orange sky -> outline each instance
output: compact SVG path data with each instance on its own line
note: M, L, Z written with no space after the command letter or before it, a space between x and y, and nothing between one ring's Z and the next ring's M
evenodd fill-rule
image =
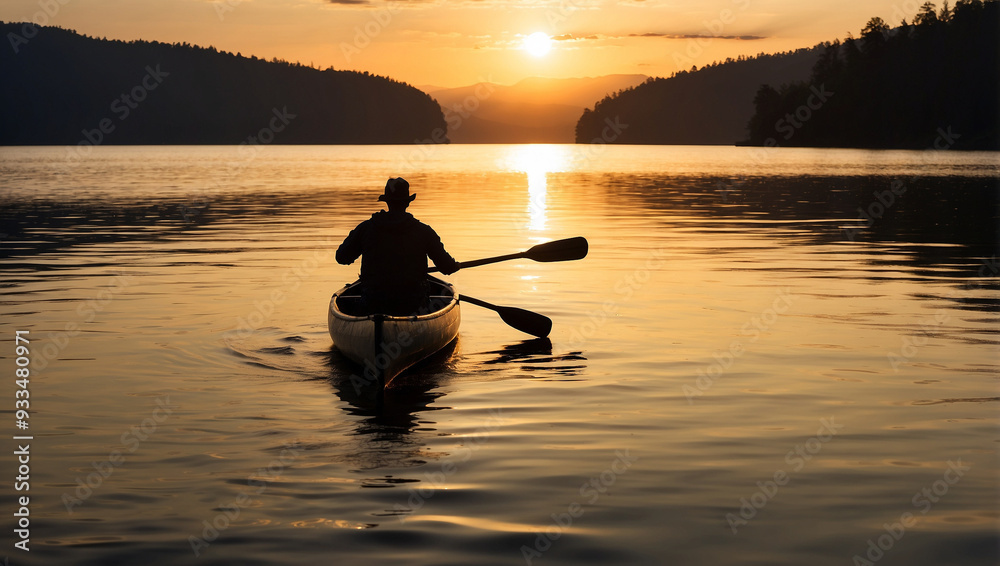
M910 20L921 2L914 0L845 0L835 3L806 0L577 0L525 1L491 0L414 0L394 3L381 0L202 0L2 0L0 18L5 21L44 20L91 36L193 43L265 58L276 57L318 66L371 71L417 85L460 86L486 80L508 85L528 76L578 77L630 72L664 77L679 69L703 65L731 56L788 50L854 34L874 15L896 24L903 18ZM522 38L539 30L559 39L548 56L533 57L521 49Z

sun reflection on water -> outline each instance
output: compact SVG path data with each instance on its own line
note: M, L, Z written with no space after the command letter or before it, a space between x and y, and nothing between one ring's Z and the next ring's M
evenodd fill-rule
M568 171L571 164L571 156L569 150L565 147L557 145L539 144L511 146L503 161L503 166L508 170L524 172L527 176L528 187L528 229L532 231L545 231L547 222L547 177L548 173Z

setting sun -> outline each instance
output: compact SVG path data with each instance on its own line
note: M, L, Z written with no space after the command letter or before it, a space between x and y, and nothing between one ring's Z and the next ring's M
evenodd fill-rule
M552 44L552 38L543 32L536 32L525 37L522 48L534 57L541 57L547 54L551 50Z

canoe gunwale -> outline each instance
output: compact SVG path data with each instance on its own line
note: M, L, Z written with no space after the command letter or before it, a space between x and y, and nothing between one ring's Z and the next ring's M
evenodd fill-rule
M372 314L360 316L347 314L340 310L337 299L342 296L346 295L348 291L360 285L359 281L347 284L335 292L332 297L329 310L331 315L346 322L374 321L376 316L381 317L383 321L415 322L432 320L446 315L459 304L459 294L452 284L428 275L429 280L450 291L452 297L445 306L438 310L421 315L398 316L382 314Z

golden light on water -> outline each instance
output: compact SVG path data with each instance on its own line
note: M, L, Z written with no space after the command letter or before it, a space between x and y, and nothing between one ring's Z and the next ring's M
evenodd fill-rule
M45 406L30 430L67 432L48 441L37 478L38 516L60 518L44 525L43 563L76 563L85 545L95 562L155 563L166 539L201 551L211 562L278 564L291 545L304 563L320 562L333 547L349 563L389 563L379 532L419 542L404 549L415 562L468 564L552 545L541 562L579 563L588 553L630 563L656 563L666 547L722 565L739 556L760 564L788 562L781 540L793 540L798 562L827 562L833 547L860 554L905 512L920 514L911 494L940 485L951 461L973 466L893 552L962 556L964 563L987 566L967 549L995 540L997 462L982 455L995 437L997 355L994 265L968 237L996 224L977 196L994 188L994 156L985 152L943 152L930 161L920 152L780 148L748 171L748 147L449 144L425 148L277 144L260 151L250 178L227 178L233 146L95 146L91 165L65 172L62 147L11 147L0 153L0 165L17 184L3 211L18 230L12 254L0 262L15 272L0 335L31 329L32 371L46 364L36 386ZM586 259L562 262L509 261L457 272L459 290L499 306L526 309L553 320L549 340L530 339L492 311L467 305L458 344L388 389L382 412L355 387L358 368L345 363L323 327L329 293L357 276L358 265L334 265L334 251L348 232L382 206L375 199L397 162L393 151L418 151L414 208L461 261L513 253L543 242L581 235L591 243ZM882 218L854 243L838 235L846 224L861 225L851 207L868 205L894 177L918 183L894 204L895 220ZM167 416L86 502L70 500L79 484L100 476L123 434L156 415ZM210 227L188 227L175 206L203 197L205 180L212 181ZM946 188L957 214L941 215L934 207L923 189ZM775 494L748 525L738 524L745 502ZM102 547L109 524L130 547ZM719 179L744 179L726 198L719 194ZM792 488L762 487L781 470ZM171 511L136 522L143 505ZM96 232L122 235L96 241L79 239ZM156 414L160 399L179 410ZM72 321L82 330L75 336L61 330Z
M533 231L544 231L547 223L547 177L549 173L565 171L569 169L571 162L569 153L567 149L558 145L532 144L533 145L512 146L506 158L506 169L523 172L527 175L528 204L527 209L529 219L528 228Z

